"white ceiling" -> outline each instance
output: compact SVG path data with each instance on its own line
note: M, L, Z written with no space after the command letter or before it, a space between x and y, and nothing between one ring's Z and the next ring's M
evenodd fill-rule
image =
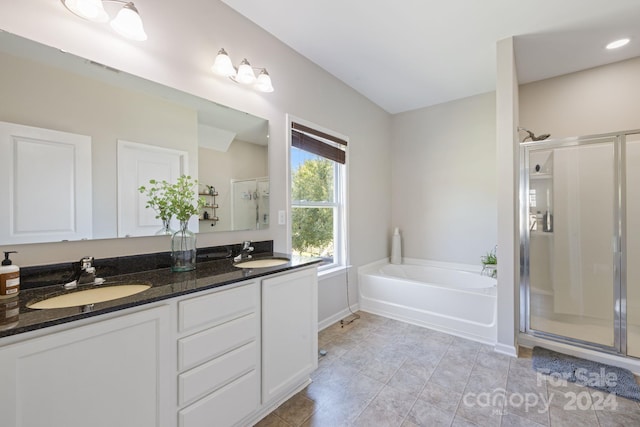
M289 0L221 0L228 5L389 112L398 113L495 90L496 41L515 35L517 69L520 83L529 82L626 59L640 55L640 0L403 0L321 0L311 1ZM624 36L632 38L632 42L618 51L607 51L603 48L608 42Z

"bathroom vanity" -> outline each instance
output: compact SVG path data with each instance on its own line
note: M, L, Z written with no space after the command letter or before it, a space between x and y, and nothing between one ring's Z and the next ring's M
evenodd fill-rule
M94 305L93 311L82 312L82 307L47 310L30 310L25 306L36 291L25 290L21 295L19 322L13 328L0 331L0 379L0 411L5 426L120 426L143 427L247 426L256 422L309 383L309 375L317 366L317 259L294 261L275 267L244 269L234 267L230 259L199 263L195 272L171 273L168 268L128 275L129 279L144 280L152 284L151 289L132 296ZM39 328L36 318L42 319Z

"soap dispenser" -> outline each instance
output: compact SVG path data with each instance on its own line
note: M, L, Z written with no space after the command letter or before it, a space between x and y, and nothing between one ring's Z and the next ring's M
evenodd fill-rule
M19 267L11 264L13 263L9 258L9 254L18 252L15 251L4 251L5 258L2 262L0 268L0 300L17 296L19 292L20 278Z

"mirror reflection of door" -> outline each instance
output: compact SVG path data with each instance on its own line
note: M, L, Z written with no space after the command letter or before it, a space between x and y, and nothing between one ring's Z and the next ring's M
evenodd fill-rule
M0 122L0 198L3 202L3 207L0 211L0 244L35 243L45 241L78 240L91 238L95 227L92 221L92 170L91 166L92 144L91 137L77 134L4 122Z
M232 208L231 215L232 220L231 227L232 230L245 230L257 228L266 228L264 224L268 225L268 182L263 178L236 180L231 180L231 204Z
M118 237L128 237L164 234L162 221L156 217L157 213L153 209L146 208L147 198L137 190L141 186L147 186L150 180L163 181L174 183L183 174L188 174L186 167L186 159L187 153L183 151L163 148L145 144L141 144L125 141L118 141ZM179 222L173 217L170 227L173 231L179 229ZM188 224L191 231L197 231L197 223Z

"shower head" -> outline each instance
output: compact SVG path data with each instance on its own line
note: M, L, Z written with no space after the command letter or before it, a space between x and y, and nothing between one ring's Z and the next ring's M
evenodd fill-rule
M544 134L537 136L534 135L534 133L525 128L521 127L517 127L518 131L524 131L528 133L528 136L525 137L522 142L526 142L525 141L530 138L533 141L539 141L547 139L552 135L548 134Z

